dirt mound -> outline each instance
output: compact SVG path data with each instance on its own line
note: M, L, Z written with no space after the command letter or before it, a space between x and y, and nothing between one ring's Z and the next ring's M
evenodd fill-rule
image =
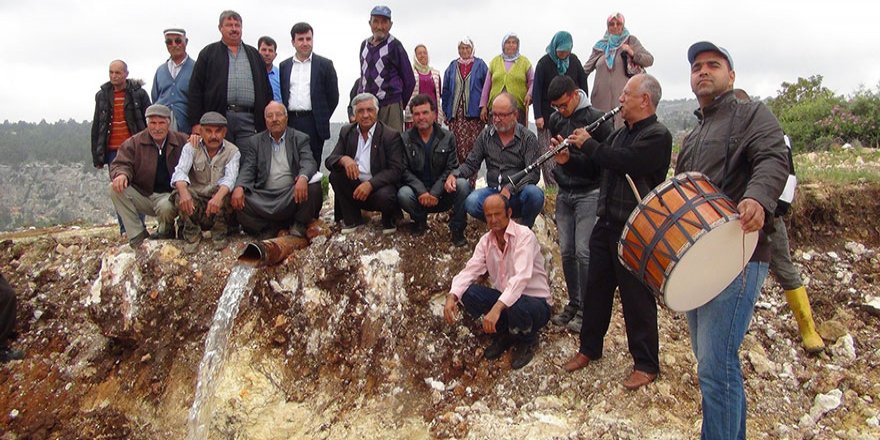
M559 367L577 349L577 335L553 327L547 331L534 361L523 370L511 371L509 355L494 363L481 359L488 339L473 321L451 328L442 322L442 301L452 277L470 256L470 247L452 248L445 222L432 217L429 234L416 239L403 232L383 237L375 224L351 236L323 235L279 265L257 270L231 333L228 354L209 403L214 408L209 438L641 438L674 439L698 437L700 396L685 318L660 308L661 378L638 392L627 392L620 383L631 368L620 309L616 305L603 359L572 375ZM133 253L115 237L113 228L73 230L66 228L13 239L0 236L0 269L19 290L17 347L27 350L27 358L0 366L0 428L3 438L184 438L187 431L187 414L193 402L199 365L215 307L245 237L234 238L230 249L220 253L204 248L195 256L182 255L177 241L155 241ZM880 434L880 338L877 334L880 266L877 214L879 187L865 185L855 188L803 187L790 219L795 262L801 266L828 351L811 358L800 349L797 328L778 285L768 279L742 352L749 406L748 430L755 438L877 438ZM540 217L536 229L545 250L557 307L565 296L553 225ZM479 236L479 225L468 230L471 246Z

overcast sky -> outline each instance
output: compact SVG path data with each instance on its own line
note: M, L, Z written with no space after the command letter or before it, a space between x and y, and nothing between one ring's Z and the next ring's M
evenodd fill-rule
M575 53L585 62L593 45L605 32L605 18L616 9L626 16L626 26L656 58L649 71L662 82L664 99L691 98L686 51L691 43L707 39L731 50L737 74L736 85L753 95L774 96L781 83L816 74L824 75L824 84L839 94L850 94L860 85L875 89L880 79L880 27L876 22L880 3L873 1L798 1L744 0L729 2L651 1L603 2L544 0L534 1L472 0L412 1L386 1L392 10L393 33L411 53L417 43L427 45L433 66L442 72L457 55L457 40L466 35L474 39L476 56L488 61L500 52L502 35L511 31L518 33L522 41L521 53L536 63L555 32L563 29L573 33ZM347 94L358 73L358 46L369 34L368 17L374 1L191 1L63 0L31 1L0 0L0 11L9 39L0 49L3 65L0 86L0 120L51 121L62 119L91 120L94 108L94 95L100 85L108 80L108 63L118 57L128 62L131 78L144 78L148 92L157 67L168 58L162 30L169 27L185 27L189 38L188 52L194 58L206 44L219 40L218 17L222 9L234 9L242 15L244 41L254 46L259 36L268 35L279 41L277 64L294 53L288 33L295 22L308 21L315 29L315 52L334 60L343 99L332 120L343 121Z

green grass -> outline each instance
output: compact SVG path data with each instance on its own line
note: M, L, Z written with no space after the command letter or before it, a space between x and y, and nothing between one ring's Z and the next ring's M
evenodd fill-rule
M797 154L794 158L799 182L808 183L830 183L834 184L869 183L875 183L880 182L880 150L876 149L856 148L845 150L837 148L820 152Z

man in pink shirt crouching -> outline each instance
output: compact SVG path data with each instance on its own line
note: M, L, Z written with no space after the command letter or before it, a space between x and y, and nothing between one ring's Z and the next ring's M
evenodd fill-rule
M509 347L514 346L511 364L512 369L522 368L530 362L537 348L539 331L549 322L552 302L543 256L535 234L528 228L511 221L512 212L507 198L499 194L493 194L485 199L483 210L490 231L483 235L475 248L473 255L461 272L454 277L444 308L444 318L451 325L456 321L459 301L467 314L476 317L482 317L482 326L485 332L493 335L493 343L484 351L484 358L491 360L499 358ZM492 288L474 283L487 271Z

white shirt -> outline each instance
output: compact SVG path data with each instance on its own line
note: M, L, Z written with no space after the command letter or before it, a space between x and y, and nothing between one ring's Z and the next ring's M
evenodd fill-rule
M365 141L359 127L355 129L358 131L358 146L355 158L354 158L358 165L359 171L359 181L364 182L368 181L372 178L371 169L371 156L372 142L376 124L375 124L369 129L367 138Z
M166 64L170 74L171 74L172 78L176 79L176 77L189 57L186 55L179 64L175 63L173 59L169 58Z
M288 109L292 111L305 111L312 110L312 106L310 96L310 89L312 58L311 53L305 61L299 61L295 55L292 59L292 65L289 88L290 95Z

